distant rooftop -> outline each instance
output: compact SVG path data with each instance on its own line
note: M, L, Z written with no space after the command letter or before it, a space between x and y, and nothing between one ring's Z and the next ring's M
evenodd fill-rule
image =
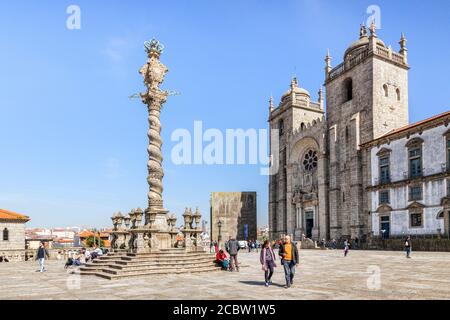
M23 222L27 222L31 219L28 216L14 212L3 209L0 209L0 221L12 221Z

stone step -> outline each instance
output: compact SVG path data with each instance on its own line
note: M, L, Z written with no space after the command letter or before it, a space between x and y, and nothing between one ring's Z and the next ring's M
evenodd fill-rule
M216 264L212 261L205 261L207 262L187 263L182 262L176 263L171 262L163 263L142 264L130 265L108 265L104 267L100 268L102 269L119 270L126 270L147 269L158 268L177 267L184 266L189 267L193 267L191 268L202 266L214 265Z
M134 263L142 263L156 261L166 262L167 261L188 261L211 260L215 260L215 256L204 255L200 256L177 257L169 257L165 256L155 257L140 258L128 259L118 258L112 259L96 260L87 264L92 265L99 265L107 263L123 264Z
M111 274L103 272L99 272L95 273L96 276L111 280L133 277L141 277L155 275L174 274L197 273L219 271L221 268L213 266L215 267L205 267L193 269L184 268L164 269L150 270L139 272L130 273L124 274Z
M102 261L114 259L130 260L137 259L148 259L158 257L164 257L183 258L201 256L206 256L215 257L215 254L203 253L205 252L197 253L187 253L183 252L175 254L171 253L156 253L141 255L134 256L130 255L124 255L106 256L102 256L94 260L94 262L98 261Z
M172 257L163 257L140 259L142 258L137 258L130 260L123 260L113 259L109 260L95 261L92 263L88 263L82 267L81 266L82 270L90 270L104 268L110 266L125 266L148 265L158 265L177 264L175 265L184 264L188 264L197 263L195 264L204 263L209 263L215 260L212 256L206 255L201 256L197 256L179 259L179 257L176 258Z
M88 263L83 267L92 268L96 268L107 265L116 265L120 266L131 265L148 264L171 263L202 263L215 261L215 259L211 259L211 257L197 257L199 258L179 259L167 259L163 258L143 260L132 260L130 261L114 260L95 263Z
M140 273L150 271L160 271L171 270L182 269L195 270L205 268L213 268L217 266L214 263L206 265L178 265L156 266L140 267L123 269L103 268L96 272L110 273L109 274L121 275L132 274L137 272ZM169 273L171 272L166 272Z
M160 256L162 257L142 258L138 258L130 260L111 260L111 262L114 262L119 264L136 263L146 262L159 261L163 262L170 261L189 261L210 260L215 260L215 257L207 256L184 257L168 257Z

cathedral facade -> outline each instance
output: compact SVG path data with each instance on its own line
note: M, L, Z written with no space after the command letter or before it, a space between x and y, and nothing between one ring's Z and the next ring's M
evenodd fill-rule
M279 150L273 161L279 161L279 171L269 178L269 222L270 236L275 239L285 234L290 234L297 240L304 236L315 240L347 237L363 239L371 233L370 200L370 193L367 189L371 181L371 170L370 157L365 157L365 150L361 146L381 137L391 131L408 125L408 69L406 40L403 34L400 40L400 51L396 52L379 38L373 23L367 31L363 25L360 29L359 39L352 43L345 52L342 63L332 68L330 54L325 57L325 94L320 89L317 101L313 101L308 91L299 86L297 79L293 78L289 90L282 96L280 104L276 108L271 97L269 107L270 111L269 122L271 130L278 129L279 135ZM394 93L389 96L385 94L387 90ZM324 107L326 101L326 112Z

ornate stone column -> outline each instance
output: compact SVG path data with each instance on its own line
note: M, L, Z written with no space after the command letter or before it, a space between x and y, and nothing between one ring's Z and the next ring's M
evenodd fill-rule
M147 88L146 92L140 94L143 103L147 105L148 111L149 130L148 131L149 144L147 149L149 158L147 165L148 171L148 175L147 180L149 185L148 200L148 207L145 211L145 226L158 231L156 235L160 248L165 248L170 247L170 239L169 228L167 222L167 215L168 211L164 209L162 196L163 188L162 180L164 175L162 164L163 159L162 154L161 124L160 117L162 106L166 101L168 93L158 88L164 80L164 76L168 72L168 68L158 60L163 50L163 46L156 39L145 42L144 46L148 56L147 63L140 69L140 73L144 78L144 83Z

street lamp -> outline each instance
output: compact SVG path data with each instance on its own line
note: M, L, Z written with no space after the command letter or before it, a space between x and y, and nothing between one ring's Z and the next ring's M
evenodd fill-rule
M221 231L222 223L220 219L217 224L218 226L218 241L220 242L222 240Z

